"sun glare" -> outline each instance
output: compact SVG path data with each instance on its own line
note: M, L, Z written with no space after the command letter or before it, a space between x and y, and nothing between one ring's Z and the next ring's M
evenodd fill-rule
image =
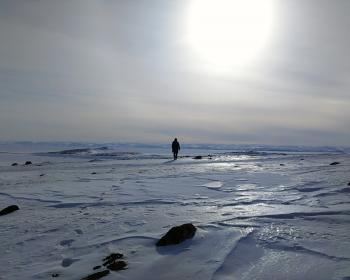
M271 34L273 21L273 5L272 0L192 0L189 9L187 24L187 39L192 51L197 58L213 67L230 68L245 65L253 61L268 42Z

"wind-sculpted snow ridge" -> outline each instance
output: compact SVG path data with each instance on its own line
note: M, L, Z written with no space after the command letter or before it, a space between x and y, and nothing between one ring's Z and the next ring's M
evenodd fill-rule
M18 205L19 209L11 214L1 216L0 239L0 276L4 279L81 279L106 268L97 268L105 257L115 253L124 254L127 270L111 271L104 279L209 279L217 280L236 279L328 279L343 280L350 276L350 185L350 156L346 153L314 152L269 151L264 145L237 150L204 150L204 146L181 150L183 156L176 161L170 161L171 155L167 147L156 150L150 146L80 145L66 144L61 152L36 154L32 153L0 153L0 210L11 205ZM170 228L190 222L197 228L195 236L179 244L157 248L156 243ZM57 143L47 151L57 150ZM25 161L32 161L33 165L24 165ZM200 159L193 159L197 155L205 155ZM21 164L12 166L13 161Z

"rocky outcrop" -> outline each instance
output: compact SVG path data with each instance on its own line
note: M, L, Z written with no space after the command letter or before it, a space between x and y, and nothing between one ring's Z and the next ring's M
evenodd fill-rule
M111 254L103 259L103 266L102 265L97 265L93 267L93 270L97 270L101 269L104 265L104 267L108 268L103 270L92 274L86 277L81 279L82 280L96 280L108 275L111 271L116 271L125 269L127 267L127 263L124 261L119 259L123 258L123 254L117 253L111 253Z
M121 259L123 256L123 254L117 253L113 253L103 259L103 266L107 266L113 264L117 259Z
M82 280L97 280L108 275L111 272L108 270L102 270L104 271L97 272L90 275L81 279Z
M127 264L125 261L121 260L120 261L116 261L111 264L107 266L108 269L114 271L122 270L122 269L126 268Z
M9 214L17 210L19 210L19 207L16 205L11 205L5 208L0 211L0 216Z
M165 246L169 245L178 244L182 242L187 239L193 238L193 235L194 237L196 231L196 227L192 224L191 223L187 223L179 226L172 227L156 244L156 246Z

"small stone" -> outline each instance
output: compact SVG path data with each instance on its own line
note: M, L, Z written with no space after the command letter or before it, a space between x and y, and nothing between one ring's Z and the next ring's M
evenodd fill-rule
M0 211L0 216L4 215L9 214L17 210L19 210L19 207L16 205L13 205L9 206Z
M78 234L83 234L83 231L80 229L75 229L74 231Z
M97 173L96 172L92 172L91 175L96 175Z
M346 185L350 186L350 182Z
M41 174L38 176L42 177L46 174Z
M333 162L329 165L337 165L341 163L338 162Z
M280 166L284 166L286 165L281 163Z
M202 156L196 156L192 159L202 159Z
M180 226L176 226L170 229L156 244L156 246L164 246L169 245L178 244L182 242L187 239L193 238L193 235L194 237L196 231L196 227L192 224L191 223L187 223Z
M107 266L107 268L113 271L116 271L124 269L127 265L127 263L126 262L121 260L122 261L117 261Z
M14 163L10 166L18 166L18 163Z
M111 272L108 270L103 270L105 271L97 272L81 279L82 280L97 280L108 275Z
M66 258L62 260L61 266L64 267L68 267L76 261L70 258Z
M101 268L103 266L99 265L96 265L98 266L93 267L93 270L96 270Z
M51 276L54 278L59 277L59 274L57 273L53 273Z
M31 161L27 161L26 160L25 165L31 165L33 163Z
M71 246L71 244L76 240L72 239L69 239L65 240L60 241L59 245L60 244L62 246Z

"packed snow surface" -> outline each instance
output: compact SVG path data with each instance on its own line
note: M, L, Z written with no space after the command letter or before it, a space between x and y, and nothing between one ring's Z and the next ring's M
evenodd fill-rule
M302 147L249 147L183 146L178 161L171 161L170 147L162 146L112 145L102 146L96 145L58 144L2 143L0 147L0 209L15 204L20 207L18 211L0 217L0 279L81 279L99 270L93 270L110 252L122 253L127 264L127 269L112 273L101 279L195 279L232 280L257 279L350 279L350 160L349 150L328 148L308 150ZM194 238L177 245L156 247L155 242L172 227L185 223L192 223L198 228ZM203 159L193 159L197 155L201 155ZM25 161L32 161L31 165L24 165ZM19 165L11 166L15 161Z

